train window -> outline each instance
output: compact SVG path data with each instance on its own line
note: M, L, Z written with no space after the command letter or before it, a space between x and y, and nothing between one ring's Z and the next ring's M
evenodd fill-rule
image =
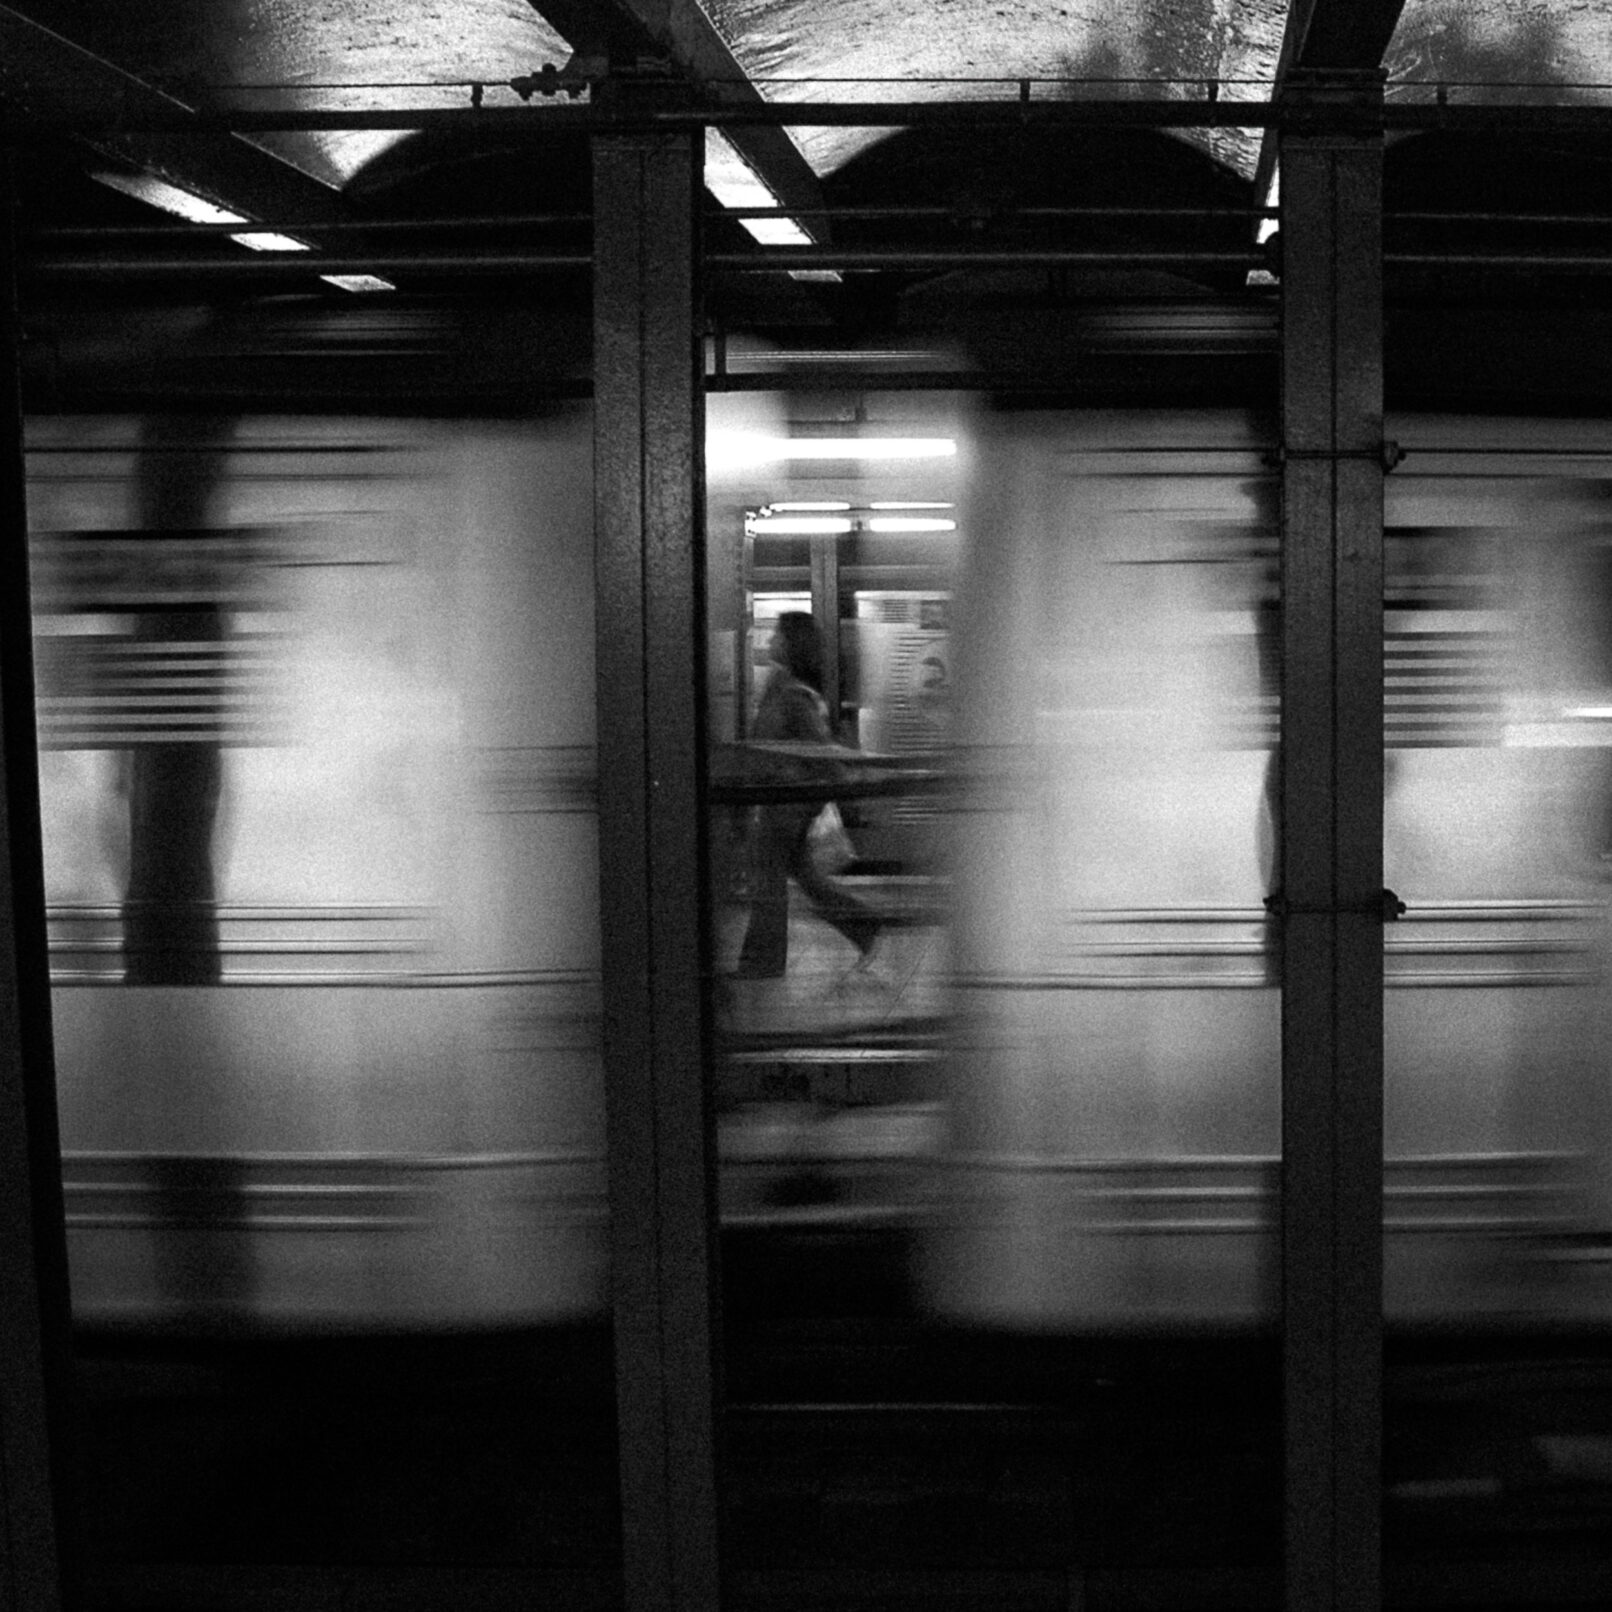
M847 405L812 394L710 398L711 440L750 439L751 463L714 450L707 484L711 664L712 998L732 1455L752 1488L800 1476L858 1415L916 1428L935 1398L974 1405L977 1429L936 1438L937 1462L988 1462L990 1418L1010 1403L1115 1440L1140 1405L1173 1404L1196 1431L1148 1464L1147 1484L1172 1495L1180 1538L1227 1527L1265 1565L1278 1551L1275 1234L1280 1143L1277 959L1262 904L1275 870L1269 796L1278 711L1274 643L1277 544L1273 486L1257 428L1242 418L1002 411L967 395L868 392ZM933 460L821 457L831 431L855 440L947 443ZM831 1341L873 1335L906 1369L849 1378ZM1238 1518L1222 1517L1205 1474L1232 1462L1246 1486ZM1023 1480L1039 1503L1062 1504L1070 1477L1055 1461ZM783 1455L763 1438L781 1397L801 1414ZM750 635L751 701L742 711L728 649ZM818 1343L815 1372L782 1343L804 1326ZM764 1558L780 1544L744 1531L732 1548ZM834 850L830 805L849 836Z
M864 1230L899 1217L936 1135L947 885L937 803L950 745L943 724L915 720L939 710L947 646L940 601L950 598L959 546L956 519L957 484L956 399L871 399L842 425L834 404L747 396L710 399L708 521L713 732L733 740L712 746L713 940L724 1221L735 1249L783 1224L803 1231L827 1217ZM739 680L727 668L732 643L741 645ZM747 1277L729 1283L733 1302L744 1304Z
M319 418L56 418L31 422L28 440L46 870L72 1295L96 1484L133 1534L94 1541L101 1553L272 1560L525 1560L550 1523L562 1556L617 1551L601 1068L589 417L519 424ZM187 1443L185 1418L148 1412L151 1373L191 1408L222 1395L229 1458ZM434 1462L432 1420L450 1401L469 1459ZM308 1475L346 1472L365 1491L340 1496ZM519 1513L509 1507L509 1473L523 1473Z

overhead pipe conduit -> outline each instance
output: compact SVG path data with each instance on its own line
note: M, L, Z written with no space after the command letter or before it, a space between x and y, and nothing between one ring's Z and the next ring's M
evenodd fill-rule
M40 252L23 258L19 267L25 280L159 279L202 276L232 280L297 280L323 275L418 273L460 277L490 277L587 270L593 263L592 253L531 251L441 252L426 250L410 253L333 254L316 252L207 257ZM1114 267L1172 270L1279 271L1280 252L1210 250L1152 250L1118 247L1067 249L778 248L705 253L702 260L707 269L734 272L775 272L805 269L934 273L976 269ZM1512 271L1604 275L1612 272L1612 253L1484 252L1385 252L1386 268L1482 268Z
M245 134L387 130L444 130L502 135L543 131L577 134L698 132L710 127L918 127L1046 129L1079 128L1261 128L1406 132L1606 134L1612 119L1608 107L1584 104L1450 104L1448 100L1396 101L1376 108L1337 104L1320 108L1292 100L1143 100L1132 97L1093 97L1074 100L994 99L777 102L722 106L652 105L636 96L629 103L447 108L168 110L148 107L130 112L111 107L103 117L31 117L12 110L0 116L0 143L26 143L29 139L143 133ZM1554 95L1562 86L1537 86Z

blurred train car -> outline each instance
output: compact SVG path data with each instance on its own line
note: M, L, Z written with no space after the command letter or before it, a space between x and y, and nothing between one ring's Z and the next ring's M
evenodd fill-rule
M27 436L42 778L58 1080L74 1308L79 1321L271 1328L463 1326L576 1319L602 1304L605 1220L598 980L589 421L578 412L519 424L310 418L36 418Z
M1270 789L1277 734L1278 491L1270 442L1255 420L1229 414L1002 414L980 431L954 645L961 807L954 819L957 1024L949 1091L950 1131L925 1273L932 1304L950 1317L1017 1327L1082 1330L1241 1326L1275 1319L1280 1131L1278 944L1262 909L1276 868ZM1391 1324L1505 1325L1611 1315L1605 886L1612 802L1612 442L1592 423L1414 418L1390 426L1409 456L1387 483L1385 876L1409 910L1386 930L1385 1306Z
M590 459L585 413L514 424L314 418L38 418L29 427L30 500L58 1077L76 1314L87 1322L376 1327L532 1323L594 1314L604 1302L605 1218L597 933ZM944 999L924 981L922 1045L881 1005L879 1056L931 1063L937 1024L952 1023L945 1111L923 1108L924 1153L944 1126L939 1214L927 1216L909 1149L881 1177L892 1214L927 1224L923 1267L932 1306L966 1321L1064 1329L1243 1325L1274 1316L1280 1085L1269 778L1277 733L1277 481L1259 423L1223 414L974 413L960 414L956 562L906 579L916 622L857 594L855 633L907 656L859 655L847 697L873 718L939 720L923 658L944 671L944 723L917 750L951 742L963 808L948 813L950 895ZM1414 419L1393 428L1411 454L1388 487L1386 877L1410 908L1387 932L1387 1307L1396 1322L1611 1315L1604 881L1612 830L1612 453L1593 424ZM769 1069L791 1049L766 1036Z

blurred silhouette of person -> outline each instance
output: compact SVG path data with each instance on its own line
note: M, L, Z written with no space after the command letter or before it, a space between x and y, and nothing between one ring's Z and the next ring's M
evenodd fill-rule
M130 985L216 985L223 975L216 895L214 844L223 778L222 746L211 736L184 742L150 742L132 746L128 773L129 869L124 908L125 980ZM224 612L215 604L197 604L184 609L143 611L136 616L134 639L140 645L172 644L178 650L221 642L225 635Z
M1282 759L1280 739L1281 665L1281 608L1279 596L1273 595L1255 601L1255 639L1259 695L1274 706L1276 727L1264 768L1255 827L1256 853L1264 897L1265 914L1261 926L1261 971L1265 985L1281 985L1283 920L1281 903L1282 858L1281 825Z
M817 913L857 947L860 967L870 963L881 927L879 917L815 863L809 842L810 828L822 804L808 801L757 807L752 828L752 903L736 973L743 979L777 978L785 974L788 948L789 880L793 877ZM804 612L785 612L779 618L769 651L774 668L760 702L751 735L756 742L822 746L834 743L821 687L823 674L822 638L812 617ZM824 763L812 759L800 768L802 778L823 777Z
M126 987L219 987L223 977L215 846L225 779L221 694L201 688L186 711L215 718L129 745L124 773L128 819L128 875L122 911ZM228 1106L232 1065L209 1005L189 994L186 998L157 997L152 1010L166 1016L162 1035L171 1060L164 1124L175 1144L149 1161L157 1199L156 1277L175 1324L229 1328L250 1311L256 1283L249 1222L246 1165L211 1133L217 1114ZM177 566L165 574L161 558L164 543L182 543L209 531L235 425L227 418L153 416L144 423L138 503L139 528L157 559L152 582L138 587L126 603L132 643L159 672L167 657L192 662L224 649L231 631L223 576Z
M125 979L129 985L215 985L223 975L215 890L214 845L224 771L220 733L195 717L211 713L220 724L223 710L207 711L217 694L198 688L182 711L194 731L160 732L130 746L127 770L128 878L124 902ZM150 594L129 599L132 642L149 665L161 669L167 654L190 666L228 638L228 621L216 581L180 572L181 587L162 586L161 553L166 541L206 531L233 428L229 420L156 416L144 422L139 491L139 524L159 561Z

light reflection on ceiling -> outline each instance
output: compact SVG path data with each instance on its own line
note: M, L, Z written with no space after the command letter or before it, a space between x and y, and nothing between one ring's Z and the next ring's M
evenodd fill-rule
M1195 96L1212 80L1222 100L1266 98L1272 91L1288 10L1287 0L705 0L704 13L765 98L781 101L927 99L1017 95L1019 80L1035 80L1034 97L1074 97L1086 93ZM69 5L68 0L20 0L19 9L136 76L196 106L269 108L469 107L471 82L485 84L485 105L515 104L507 80L568 61L571 48L527 0L425 0L405 8L378 0L130 0L118 5ZM1481 86L1451 91L1451 100L1612 102L1612 0L1408 0L1385 59L1392 96L1431 97L1436 82ZM409 137L398 130L255 135L254 141L323 183L340 188L381 153ZM819 177L829 175L892 131L803 127L789 131ZM1254 177L1260 131L1229 128L1177 132L1243 178ZM662 15L674 36L679 12L696 13L696 0L641 0L645 15Z
M1612 6L1605 0L1408 0L1384 58L1390 97L1431 100L1438 84L1448 85L1451 104L1480 102L1612 105Z
M371 0L136 0L77 11L69 25L38 4L26 8L114 64L196 107L313 110L470 106L470 82L488 83L485 105L519 104L507 80L568 59L571 49L525 0L431 0L404 6ZM405 132L370 130L256 135L250 140L326 185L339 188L381 153L410 136Z
M1158 94L1160 80L1177 86L1162 93L1201 94L1181 81L1216 80L1224 99L1259 99L1271 92L1286 16L1286 0L1144 0L1138 5L1118 6L1107 0L850 0L708 0L706 10L741 65L770 100L944 99L991 94L1012 98L1020 78L1065 80L1062 85L1036 85L1032 94L1050 97L1081 95L1080 80L1097 81L1086 93L1131 89L1138 94ZM826 176L890 131L805 128L791 131L815 170ZM1228 129L1182 131L1185 138L1247 178L1252 176L1259 143L1258 131Z

